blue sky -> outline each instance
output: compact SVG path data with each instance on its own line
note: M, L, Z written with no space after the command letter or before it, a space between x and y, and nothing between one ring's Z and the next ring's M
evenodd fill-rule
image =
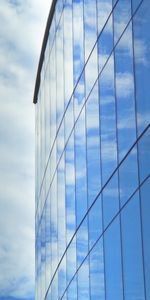
M42 0L1 0L0 7L0 300L29 300L34 299L34 126L34 106L32 102L36 73L43 35L50 6L50 0L44 0L44 5Z

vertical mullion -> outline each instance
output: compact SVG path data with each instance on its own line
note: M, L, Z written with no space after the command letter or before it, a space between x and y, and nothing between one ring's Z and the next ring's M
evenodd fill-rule
M116 132L117 150L117 166L119 163L119 154L118 137L118 119L117 102L116 85L116 52L115 54L116 49L116 47L113 52L114 62L114 82L115 100L115 105L116 123ZM121 261L121 265L122 271L121 269L122 279L122 290L123 300L125 300L124 285L124 275L123 264L123 250L122 233L122 224L121 215L119 214L120 237L120 241ZM121 208L120 189L119 171L118 169L117 173L118 187L119 206L119 211ZM113 48L115 45L115 26L114 21L115 23L114 16L115 11L112 12L113 22ZM112 5L113 3L113 1L115 0L112 0Z
M136 70L135 61L135 48L134 29L134 18L132 18L132 42L133 60L133 69L134 87L134 94L135 110L135 114L136 132L136 140L138 137L138 128L137 111L137 104L136 85L136 81L135 68ZM145 263L144 250L143 231L143 227L142 208L142 203L141 190L141 186L139 189L139 200L140 218L140 224L141 234L142 252L142 258L143 274L144 290L144 294L145 300L147 299L146 292L146 280L145 275L146 277L145 270ZM140 173L139 154L139 143L137 143L137 157L138 175L138 183L140 187ZM133 0L131 0L131 17L133 13Z

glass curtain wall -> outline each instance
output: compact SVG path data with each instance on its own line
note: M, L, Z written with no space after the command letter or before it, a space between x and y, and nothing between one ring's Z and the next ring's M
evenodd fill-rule
M36 190L35 194L36 208L35 216L36 238L35 248L36 252L36 300L150 300L150 221L149 215L150 207L150 96L149 82L150 74L150 4L148 0L57 0L55 8L51 21L40 77L40 83L36 108Z

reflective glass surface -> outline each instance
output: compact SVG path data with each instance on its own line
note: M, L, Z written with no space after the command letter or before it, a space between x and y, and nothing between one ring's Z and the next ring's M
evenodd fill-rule
M35 244L36 274L36 287L35 296L37 300L150 300L150 198L150 90L149 86L150 68L150 0L57 0L50 26L40 77L38 97L35 113L36 130L35 151L36 164L35 177L35 201L36 205L35 222L36 240Z

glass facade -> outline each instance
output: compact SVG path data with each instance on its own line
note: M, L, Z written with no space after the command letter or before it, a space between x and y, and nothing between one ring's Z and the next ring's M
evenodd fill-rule
M44 51L37 96L36 111L36 222L36 300L150 300L150 90L149 86L150 74L150 4L148 0L57 0L53 8Z

